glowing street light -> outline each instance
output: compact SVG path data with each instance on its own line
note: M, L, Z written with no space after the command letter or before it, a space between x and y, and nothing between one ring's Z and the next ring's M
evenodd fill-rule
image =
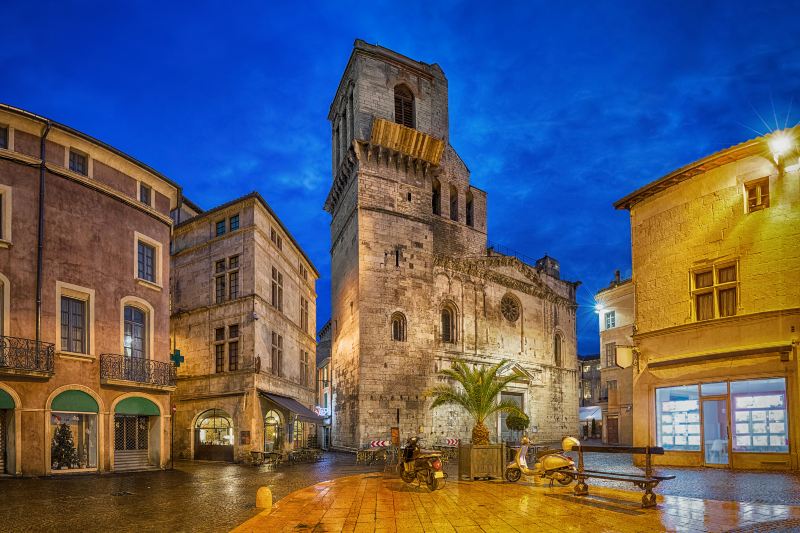
M599 303L597 303L594 307L595 312L600 313L602 313L604 310L605 309L603 305Z
M771 151L776 162L794 148L794 139L785 131L779 131L770 135L768 139L768 144L770 151Z

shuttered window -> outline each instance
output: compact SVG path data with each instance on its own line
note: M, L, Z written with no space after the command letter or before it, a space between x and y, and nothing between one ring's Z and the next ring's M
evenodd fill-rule
M411 128L415 127L413 114L414 106L414 100L413 93L405 85L399 85L394 89L395 109L395 122L404 126Z

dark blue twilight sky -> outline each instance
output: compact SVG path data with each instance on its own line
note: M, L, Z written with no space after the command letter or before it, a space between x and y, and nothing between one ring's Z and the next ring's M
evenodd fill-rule
M611 202L668 172L705 155L800 119L800 1L703 2L426 2L274 2L8 2L0 19L0 101L36 112L90 134L146 162L184 186L185 193L205 209L255 189L260 191L301 243L322 274L318 287L318 325L329 317L329 217L322 209L330 181L330 136L326 113L355 38L378 43L422 61L439 63L449 78L451 142L471 169L473 184L489 192L489 238L529 256L551 255L560 260L564 277L581 281L579 319L580 354L599 352L592 295L609 282L616 268L631 275L628 212L615 212Z

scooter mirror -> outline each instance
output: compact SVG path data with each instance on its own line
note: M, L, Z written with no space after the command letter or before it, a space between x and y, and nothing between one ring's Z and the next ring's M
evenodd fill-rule
M573 437L565 437L562 441L562 447L563 451L567 452L571 451L574 446L580 446L580 441Z

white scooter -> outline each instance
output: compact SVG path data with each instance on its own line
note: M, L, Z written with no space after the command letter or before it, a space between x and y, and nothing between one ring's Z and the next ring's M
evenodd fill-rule
M551 484L555 481L562 485L569 485L576 477L577 472L575 466L574 461L559 450L553 449L540 451L536 455L536 461L533 469L528 467L526 457L529 446L529 441L528 437L523 437L520 448L516 452L515 460L509 463L505 470L505 478L512 483L518 481L522 475L540 477L549 479ZM566 436L562 441L563 452L570 452L574 446L579 446L580 442L575 438Z

